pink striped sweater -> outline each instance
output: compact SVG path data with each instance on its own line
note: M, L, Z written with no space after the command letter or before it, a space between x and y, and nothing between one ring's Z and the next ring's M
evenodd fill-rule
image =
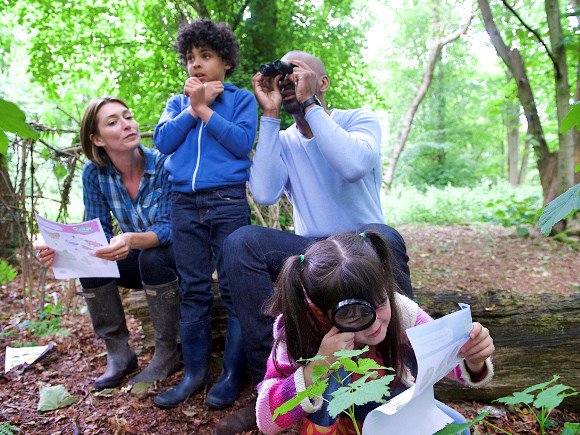
M312 400L306 399L302 401L300 405L284 415L278 416L274 422L272 418L275 409L287 401L295 397L297 393L306 390L303 367L290 358L287 352L284 336L284 322L282 316L278 316L274 324L274 343L280 336L282 338L279 345L273 349L267 363L267 368L264 380L258 385L258 396L256 408L258 428L265 434L276 434L320 409L322 405L322 398ZM401 316L402 330L432 321L431 317L414 302L403 295L397 294L396 302ZM472 379L463 361L451 372L447 376L469 387L480 387L490 382L493 375L493 365L490 357L486 362L486 369L479 379ZM274 352L276 352L276 360L281 373L276 368L274 364ZM412 384L408 378L399 380L407 385ZM376 354L372 348L370 354Z

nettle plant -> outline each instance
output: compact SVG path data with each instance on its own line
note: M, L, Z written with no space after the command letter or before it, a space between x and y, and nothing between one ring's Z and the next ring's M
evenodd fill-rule
M519 406L525 406L534 416L540 427L541 433L545 434L547 429L555 429L555 423L548 418L550 414L565 398L580 394L578 391L571 387L561 384L555 384L560 377L555 374L550 381L528 387L522 391L516 392L511 395L494 400L494 402L498 402L506 405ZM463 424L451 424L435 434L437 435L452 435L457 434L479 422L486 424L505 434L511 434L511 432L506 431L489 422L484 419L489 412L484 412L470 422ZM571 435L580 434L580 423L572 423L568 422L564 424L562 435Z
M355 430L361 435L355 418L355 407L371 402L381 402L384 396L388 396L390 391L388 386L395 378L394 374L378 377L380 370L395 370L380 365L374 360L370 358L358 358L363 354L368 351L370 347L366 346L359 350L344 350L333 353L337 360L331 364L316 364L313 369L312 376L313 383L302 392L297 393L296 397L289 400L276 409L273 416L274 421L279 415L286 414L299 405L302 400L320 398L328 402L328 413L333 418L337 418L339 414L343 413L349 417L353 423ZM331 377L337 381L340 387L331 394L331 399L324 398L323 394L327 388ZM306 363L318 361L326 361L327 357L319 356L307 359L299 359L298 362ZM362 375L355 381L349 381L353 374ZM344 371L339 370L344 367Z

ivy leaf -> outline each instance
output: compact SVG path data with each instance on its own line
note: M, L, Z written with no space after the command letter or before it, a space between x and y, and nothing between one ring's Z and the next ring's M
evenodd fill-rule
M561 125L560 132L564 134L571 130L575 125L579 131L580 129L580 102L575 102L571 107L569 111L566 115L562 120Z
M341 358L353 358L358 356L368 351L369 350L369 346L368 345L364 347L364 348L356 350L343 350L335 352L334 355L335 356L340 359Z
M572 396L580 394L572 388L561 384L559 384L550 387L543 391L538 394L533 404L537 408L545 407L548 410L547 415L562 402L566 397ZM561 394L568 389L574 391L571 393Z
M530 394L523 392L517 392L512 394L512 396L508 396L496 399L492 402L497 402L505 404L517 404L521 403L526 404L531 404L534 400L534 396Z
M460 424L449 424L442 429L436 432L434 435L454 435L460 433L482 420L488 415L489 411L486 411L475 418L471 421L466 423Z
M32 138L34 139L38 137L37 133L26 122L26 118L24 112L15 104L0 98L0 130L14 133L23 138Z
M538 223L542 234L547 237L549 235L552 228L556 223L570 215L572 213L580 209L580 182L577 185L569 189L564 193L556 198L545 206Z
M77 402L78 399L70 394L63 385L44 387L40 389L40 396L37 410L43 412L67 407Z
M576 435L580 434L580 423L575 423L567 422L564 424L564 428L561 435Z
M369 402L381 402L384 396L389 394L388 384L394 379L394 375L384 376L375 380L367 381L370 375L368 374L353 382L347 386L341 387L332 393L333 398L328 405L328 411L331 417L335 418L341 413L353 405L362 405Z

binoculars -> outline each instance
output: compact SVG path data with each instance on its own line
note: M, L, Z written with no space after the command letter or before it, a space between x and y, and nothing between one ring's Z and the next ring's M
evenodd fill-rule
M277 75L281 75L283 80L288 74L291 74L295 65L292 64L279 59L279 60L261 65L259 71L265 76L272 77L276 77Z

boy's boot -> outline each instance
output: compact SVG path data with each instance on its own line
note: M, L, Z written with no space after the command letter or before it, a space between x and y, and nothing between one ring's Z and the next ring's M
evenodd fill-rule
M210 407L216 409L223 409L232 405L239 395L244 382L246 371L245 355L243 347L241 328L238 319L230 316L228 320L225 347L223 358L223 368L220 377L214 386L210 390L206 399L206 404Z
M172 408L177 406L209 382L209 362L211 347L211 325L210 316L201 320L192 322L180 322L180 329L181 341L184 366L184 374L182 379L178 385L155 397L154 404L161 408Z
M179 353L177 349L177 337L179 317L178 306L178 294L179 288L177 278L174 282L158 285L149 285L143 284L154 330L155 342L155 348L153 357L146 368L130 380L130 384L141 382L151 383L165 379L179 369L180 363Z
M87 304L95 333L104 339L107 351L107 367L105 373L94 381L94 385L97 390L116 387L122 383L127 374L136 369L138 365L136 355L130 348L128 343L129 333L126 324L125 316L116 282L112 281L104 286L92 289L83 289L84 296Z

